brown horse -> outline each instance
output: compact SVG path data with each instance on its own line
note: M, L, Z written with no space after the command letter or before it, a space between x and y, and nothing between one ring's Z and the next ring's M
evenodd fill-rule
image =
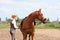
M45 21L46 19L43 17L43 14L41 13L41 9L38 10L34 12L32 12L31 14L22 20L21 24L20 24L20 29L23 35L23 40L27 40L27 35L29 35L29 40L33 39L32 40L35 39L33 38L34 37L34 24L36 23L34 21L36 19L40 20L41 22L45 23ZM32 38L30 39L30 38Z

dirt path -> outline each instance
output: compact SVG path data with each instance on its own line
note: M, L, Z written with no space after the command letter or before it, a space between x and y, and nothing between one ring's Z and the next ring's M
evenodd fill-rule
M56 29L37 29L36 28L35 33L34 39L37 40L60 40L60 30ZM0 29L0 40L11 40L11 37L9 33L9 29ZM20 30L16 30L16 40L22 40L22 32L21 34Z

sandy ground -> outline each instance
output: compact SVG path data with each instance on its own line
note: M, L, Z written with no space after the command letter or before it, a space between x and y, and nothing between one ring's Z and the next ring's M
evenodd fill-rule
M35 34L34 39L35 40L60 40L60 30L58 29L37 29L36 28L34 36ZM10 37L9 29L0 29L0 40L11 40L11 35ZM16 31L16 40L22 40L23 36L22 38L22 34L19 29L17 30Z

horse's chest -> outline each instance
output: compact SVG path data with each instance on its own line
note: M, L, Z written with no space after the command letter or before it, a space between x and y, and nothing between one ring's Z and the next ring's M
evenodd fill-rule
M32 29L33 26L31 25L33 24L25 23L23 25L23 29Z
M32 29L34 27L32 22L28 21L29 20L25 19L22 26L23 29Z
M24 27L29 26L33 26L33 24L28 22L26 22L22 24L24 25L22 26L26 26Z

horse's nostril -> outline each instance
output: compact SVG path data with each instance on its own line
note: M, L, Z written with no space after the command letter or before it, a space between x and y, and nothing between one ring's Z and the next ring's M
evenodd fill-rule
M43 19L46 20L46 19L47 18Z
M46 17L43 21L44 25L46 22Z
M45 19L42 21L46 21L46 17Z

